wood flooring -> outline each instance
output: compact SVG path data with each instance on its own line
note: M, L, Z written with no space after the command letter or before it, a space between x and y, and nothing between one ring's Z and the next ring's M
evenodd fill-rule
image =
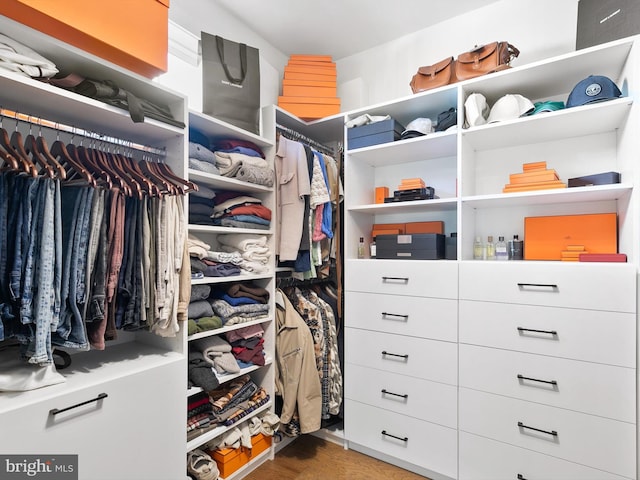
M413 473L352 450L346 450L341 446L332 442L310 435L303 435L277 453L273 461L268 461L246 476L244 480L374 480L378 479L391 480L425 480L425 477Z

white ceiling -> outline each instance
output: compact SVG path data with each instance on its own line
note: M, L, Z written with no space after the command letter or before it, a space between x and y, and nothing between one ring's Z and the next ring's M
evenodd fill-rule
M331 55L335 61L441 22L445 20L482 7L499 0L216 0L219 4L241 20L277 49L286 54L314 54Z

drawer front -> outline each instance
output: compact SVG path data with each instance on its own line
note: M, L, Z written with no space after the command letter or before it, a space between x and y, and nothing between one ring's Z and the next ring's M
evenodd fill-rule
M636 314L520 305L511 305L496 303L461 300L459 304L459 336L460 342L592 362L635 368L636 364Z
M347 292L345 296L345 322L347 326L396 334L436 339L455 342L457 338L457 320L458 304L457 300L406 296L376 294L357 292Z
M451 385L457 385L457 345L454 343L411 337L347 328L345 336L345 363L354 364L394 373L445 383Z
M460 299L575 308L636 313L636 274L634 265L627 264L564 262L461 262L460 267Z
M453 428L457 428L457 388L453 386L376 370L358 365L349 364L345 372L345 397L369 405Z
M460 456L459 469L459 480L515 480L520 478L528 480L542 480L546 479L561 480L625 480L623 477L553 457L467 433L461 432L459 439Z
M408 260L389 260L375 259L373 260L350 260L346 261L345 280L346 290L397 295L406 295L456 299L458 295L458 272L456 262Z
M461 386L524 400L541 403L632 423L636 422L636 408L635 369L591 363L469 345L460 345L459 350L460 374L459 381Z
M377 408L346 399L345 404L345 437L350 442L356 443L426 469L432 470L452 478L457 478L457 434L456 430L398 414L387 410Z
M184 478L184 451L186 443L186 403L184 390L168 387L166 378L182 378L184 367L183 362L174 362L153 369L117 379L22 408L17 412L9 412L1 415L2 434L0 438L0 450L5 454L78 454L80 480L95 480L135 478L142 480L173 479ZM96 398L104 392L108 397L53 415L49 411L55 408L61 410ZM184 405L185 416L168 414L175 411L175 405ZM15 439L25 439L21 443Z
M503 442L630 478L635 478L636 470L636 425L539 404L481 392L460 387L459 408L459 427L461 431L483 436Z

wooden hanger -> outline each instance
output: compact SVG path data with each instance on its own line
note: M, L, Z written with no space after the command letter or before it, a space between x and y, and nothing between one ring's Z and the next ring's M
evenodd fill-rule
M45 172L51 179L56 178L57 174L53 167L40 153L37 148L36 140L31 131L31 123L30 122L29 133L25 139L24 142L23 148L26 154L31 156L32 159L35 159L35 163L40 165L42 168L39 173Z
M43 158L49 163L53 165L57 172L58 177L62 180L67 180L67 172L65 168L60 163L51 153L45 139L43 138L41 130L35 140L35 147Z
M2 124L0 120L0 145L4 148L6 152L18 161L20 171L29 175L36 177L38 173L36 169L31 167L33 164L26 158L20 155L13 147L7 131L2 127Z
M65 145L60 139L56 139L52 145L50 151L52 156L60 158L65 165L68 173L70 172L74 173L91 186L95 187L97 186L97 182L91 173L70 154ZM68 180L74 179L74 175L69 175ZM41 137L37 139L39 142Z

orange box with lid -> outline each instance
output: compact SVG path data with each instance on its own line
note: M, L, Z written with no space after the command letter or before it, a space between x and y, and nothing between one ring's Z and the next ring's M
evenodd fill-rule
M236 449L232 448L226 448L208 452L216 462L222 478L226 478L248 463L252 459L269 448L272 443L272 437L259 433L251 437L252 444L252 448L248 449L244 447L240 447Z

